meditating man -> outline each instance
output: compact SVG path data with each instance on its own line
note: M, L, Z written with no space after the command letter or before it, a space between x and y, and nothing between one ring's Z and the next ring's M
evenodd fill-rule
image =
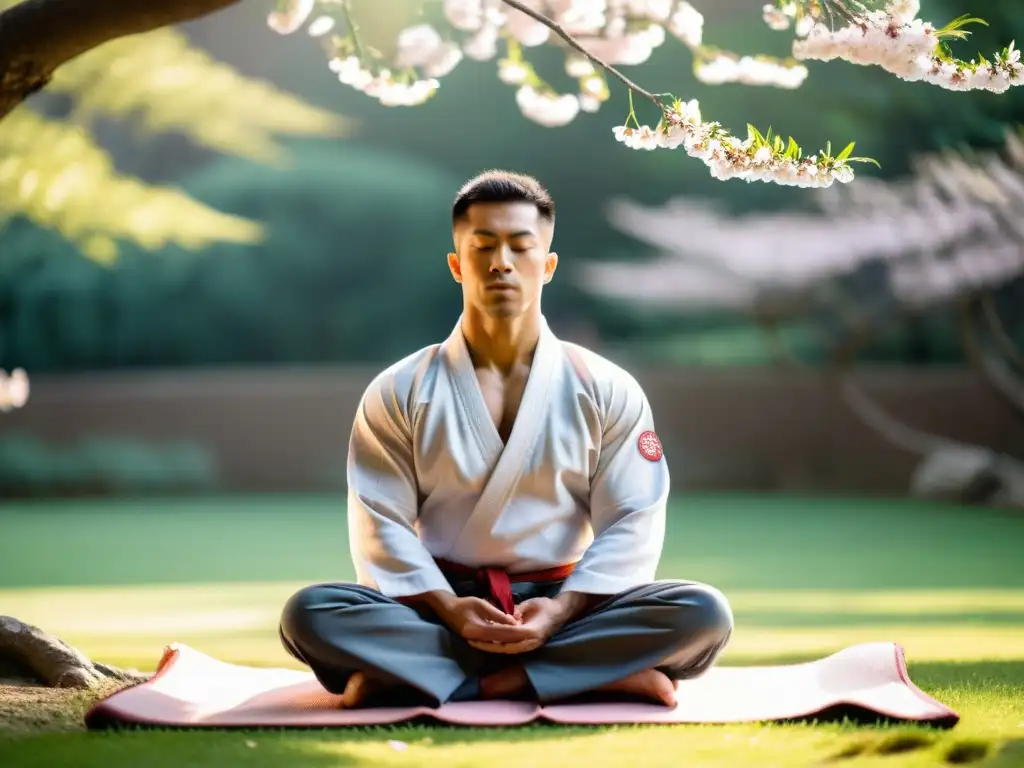
M453 205L453 249L447 265L462 291L463 310L451 336L392 365L372 381L360 402L350 437L348 464L348 522L357 583L318 584L299 591L284 607L280 627L282 642L348 708L411 695L435 706L452 701L522 697L547 703L584 694L637 698L672 706L676 680L698 676L712 665L730 638L733 617L725 597L713 587L690 581L653 581L663 545L670 477L647 398L634 377L596 353L553 336L540 309L543 288L554 276L558 258L551 250L556 212L550 196L534 178L493 170L466 183Z

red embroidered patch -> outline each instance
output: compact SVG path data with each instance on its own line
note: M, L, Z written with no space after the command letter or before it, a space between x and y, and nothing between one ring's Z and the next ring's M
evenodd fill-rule
M639 451L642 456L650 461L655 462L661 459L663 455L663 449L660 440L653 431L645 431L638 437L638 445Z

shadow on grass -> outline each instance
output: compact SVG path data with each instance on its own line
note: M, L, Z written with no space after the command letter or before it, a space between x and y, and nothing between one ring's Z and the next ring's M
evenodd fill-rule
M999 746L996 750L992 750L991 759L982 764L987 768L1018 768L1024 765L1024 738L1011 740ZM956 762L947 756L947 762Z
M1024 765L1024 738L998 744L977 738L950 740L940 751L936 764L961 765L977 763L984 768L1018 768ZM895 733L888 737L874 740L864 739L851 742L824 762L837 763L847 759L898 754L931 747L938 741L925 733Z
M343 747L325 750L309 740L281 732L252 733L238 732L151 731L55 734L21 738L6 743L0 738L0 752L4 757L3 764L23 768L48 768L65 765L81 768L109 768L113 766L148 766L152 768L179 768L186 766L301 766L305 768L327 768L374 765L376 761L348 754Z

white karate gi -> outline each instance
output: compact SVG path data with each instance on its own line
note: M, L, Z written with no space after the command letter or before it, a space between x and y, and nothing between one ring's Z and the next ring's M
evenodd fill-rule
M348 468L348 516L351 550L359 583L394 598L436 590L453 591L433 558L437 557L472 567L500 567L511 573L532 571L579 561L561 589L592 594L615 594L653 581L663 546L670 476L655 436L651 408L638 382L627 371L589 350L556 338L545 321L518 414L507 445L503 443L485 404L459 320L449 339L412 354L375 377L361 400L351 435Z
M725 596L712 587L692 581L653 580L663 545L670 477L644 393L631 375L594 353L556 338L544 324L518 415L507 445L503 444L484 401L459 324L444 343L425 348L394 365L373 380L360 403L350 439L348 521L358 584L330 583L304 587L285 604L279 631L286 651L310 667L327 690L341 693L356 670L436 703L477 699L480 678L505 661L521 664L540 702L573 697L653 667L676 681L701 674L712 665L732 634L732 613ZM560 590L612 596L557 630L539 649L508 657L473 648L439 620L426 618L394 599L436 590L456 593L435 561L435 557L473 568L502 568L513 575L578 562L564 582L523 580L513 585L513 601L552 596ZM478 592L473 583L454 582L469 595Z

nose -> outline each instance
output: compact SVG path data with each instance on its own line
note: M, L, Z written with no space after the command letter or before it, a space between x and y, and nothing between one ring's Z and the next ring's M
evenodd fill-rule
M511 249L506 245L501 245L493 250L490 269L494 272L506 274L511 271L512 267Z

